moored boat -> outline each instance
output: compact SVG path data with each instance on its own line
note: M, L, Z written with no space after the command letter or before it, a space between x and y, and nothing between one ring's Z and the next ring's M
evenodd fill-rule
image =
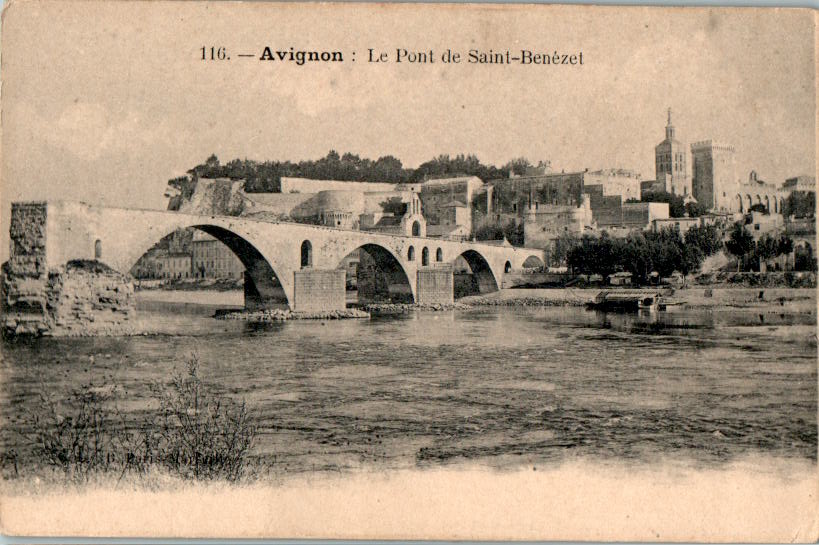
M593 309L607 311L633 312L640 311L654 311L659 310L662 306L662 301L661 294L657 291L631 290L606 290L600 292L595 298L593 302L588 303L588 307Z

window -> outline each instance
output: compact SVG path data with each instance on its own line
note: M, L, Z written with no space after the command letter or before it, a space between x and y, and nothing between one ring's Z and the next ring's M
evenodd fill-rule
M309 240L304 240L301 246L301 267L303 268L312 266L312 246Z

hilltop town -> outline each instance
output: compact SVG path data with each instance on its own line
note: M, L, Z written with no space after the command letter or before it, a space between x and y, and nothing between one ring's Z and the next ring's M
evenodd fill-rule
M222 165L214 155L185 176L168 181L169 209L181 212L240 216L265 221L304 223L342 229L457 240L479 240L545 250L546 261L531 266L542 271L634 276L634 283L645 282L652 276L686 275L703 271L815 271L815 177L800 174L777 182L760 179L755 171L744 174L737 171L734 146L709 140L686 144L678 138L669 108L664 139L656 145L654 179L645 179L632 169L615 168L554 173L548 161L534 165L521 158L500 168L483 165L474 157L440 157L413 170L402 168L400 161L390 156L373 161L333 152L320 161L298 163L257 163L239 160ZM200 231L188 230L166 238L139 261L132 271L137 279L240 279L245 267L220 241ZM602 262L599 256L606 252L621 255ZM355 269L354 255L346 267Z

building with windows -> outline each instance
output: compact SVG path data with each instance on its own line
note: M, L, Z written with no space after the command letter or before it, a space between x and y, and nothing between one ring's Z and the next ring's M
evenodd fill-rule
M478 178L474 176L462 176L427 180L421 184L419 193L423 214L427 224L426 229L427 235L433 237L445 237L468 238L472 232L473 219L472 217L473 201L484 188L484 183Z
M783 210L787 192L775 184L760 179L755 171L751 171L746 182L737 184L737 193L732 201L732 206L728 208L735 212L739 212L748 213L754 205L762 206L768 213L775 214L781 214Z
M551 250L556 241L562 236L569 235L578 238L588 231L592 230L593 220L589 196L585 196L580 206L564 205L546 205L530 206L524 221L524 243L526 247Z
M181 254L169 253L155 256L156 269L154 278L165 279L182 279L191 277L191 256L187 254Z
M794 191L809 192L815 193L816 187L816 181L815 177L804 175L800 175L786 180L783 186L783 190L790 192Z
M244 265L234 253L220 241L204 232L198 230L194 233L191 245L191 256L189 256L193 277L200 278L237 279L242 277L245 269Z

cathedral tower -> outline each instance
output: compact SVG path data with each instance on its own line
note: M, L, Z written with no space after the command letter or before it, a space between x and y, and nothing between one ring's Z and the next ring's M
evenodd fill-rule
M665 139L655 147L655 164L657 185L664 186L665 190L676 195L686 196L691 194L691 182L688 176L686 159L687 151L684 145L675 138L675 129L672 123L671 112L669 107L667 125L665 129Z

